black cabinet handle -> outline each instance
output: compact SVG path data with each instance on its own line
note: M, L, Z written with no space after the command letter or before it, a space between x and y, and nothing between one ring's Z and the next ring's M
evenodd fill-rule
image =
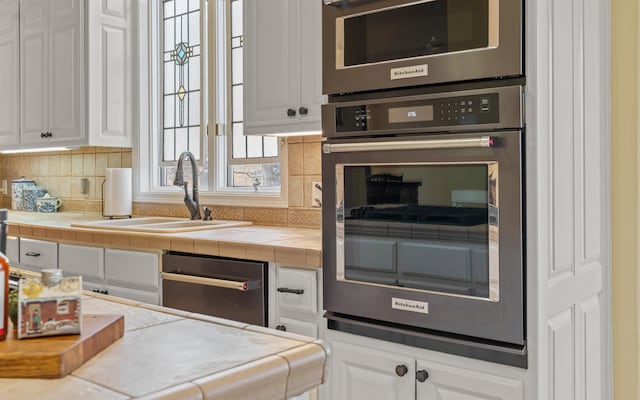
M416 380L418 380L420 382L425 382L428 378L429 377L429 373L425 370L420 370L416 372Z
M50 138L54 135L50 132L41 132L40 136L42 137L40 138Z
M300 295L304 294L304 290L302 289L292 289L284 287L280 287L276 289L278 290L277 291L281 293L290 293Z
M284 325L278 325L274 328L277 330L283 331L287 331L286 326Z
M46 138L46 136L45 132L41 132L40 137L42 138Z
M408 368L406 365L400 364L402 365L397 365L395 368L395 372L398 376L403 377L408 372Z
M35 251L29 251L31 252L26 252L25 254L26 256L35 257L39 257L41 254L39 252Z
M296 110L292 108L289 108L287 111L287 116L291 117L296 116Z
M302 106L299 109L299 114L302 115L307 115L308 113L308 109L306 107Z

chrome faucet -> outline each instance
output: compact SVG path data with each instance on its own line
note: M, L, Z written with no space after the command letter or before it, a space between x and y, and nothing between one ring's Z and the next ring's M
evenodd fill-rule
M196 165L195 157L190 151L184 151L179 157L174 180L173 184L176 186L183 186L185 193L184 202L191 215L191 220L197 220L202 219L200 212L198 182L198 173ZM188 157L191 163L193 184L192 192L193 194L193 200L189 195L187 182L184 181L184 171L183 162L185 157Z

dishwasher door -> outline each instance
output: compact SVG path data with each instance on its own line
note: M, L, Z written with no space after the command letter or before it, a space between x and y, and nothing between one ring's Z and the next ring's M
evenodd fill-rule
M175 252L167 252L162 259L162 305L171 308L218 317L260 326L267 326L267 263Z

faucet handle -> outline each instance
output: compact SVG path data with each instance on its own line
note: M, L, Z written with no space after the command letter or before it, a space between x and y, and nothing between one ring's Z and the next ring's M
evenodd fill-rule
M204 216L203 220L208 221L212 220L212 215L211 217L212 210L206 207L203 207L203 210Z

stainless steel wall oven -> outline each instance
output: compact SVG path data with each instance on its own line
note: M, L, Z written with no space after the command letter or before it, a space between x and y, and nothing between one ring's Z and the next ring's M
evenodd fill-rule
M524 234L523 87L511 81L501 81L501 86L470 88L449 87L445 92L419 88L412 90L333 97L331 102L323 107L323 216L324 306L329 328L512 365L526 367Z

